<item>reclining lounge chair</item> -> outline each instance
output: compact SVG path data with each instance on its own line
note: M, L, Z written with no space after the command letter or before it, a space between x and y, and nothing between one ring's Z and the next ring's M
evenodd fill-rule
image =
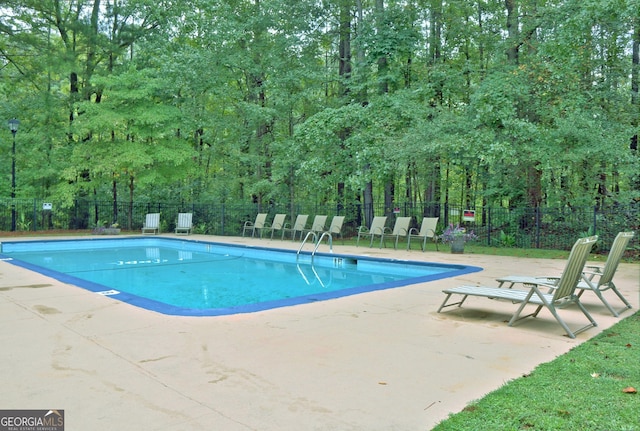
M576 334L597 325L595 321L581 303L579 297L576 293L576 289L589 254L598 237L588 237L577 240L573 247L563 272L556 284L550 283L545 279L532 279L523 286L529 290L510 289L498 287L468 286L463 286L442 290L447 296L438 310L439 313L443 308L458 305L460 308L468 296L476 296L494 299L502 299L521 304L508 322L511 327L515 322L528 317L536 317L543 307L548 309L570 338L575 338ZM591 323L573 332L558 314L558 308L566 306L570 304L576 304ZM537 305L536 310L532 313L521 317L522 310L529 304ZM447 303L453 294L463 295L459 302ZM541 291L548 289L548 294Z
M618 317L620 312L631 309L631 305L617 288L613 282L613 278L627 246L629 242L634 236L634 232L620 232L614 240L610 251L604 266L587 265L582 274L582 279L577 286L579 298L587 290L593 291L611 313L613 316ZM544 279L551 283L557 283L558 277L543 277L517 276L511 275L497 280L502 288L504 283L510 283L509 288L511 288L518 283L526 283L537 280ZM612 290L617 297L624 303L625 308L619 311L615 310L601 293L608 290Z

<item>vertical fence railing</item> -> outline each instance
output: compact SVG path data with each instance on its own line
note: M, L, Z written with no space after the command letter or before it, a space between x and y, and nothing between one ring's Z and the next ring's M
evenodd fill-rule
M406 202L392 205L396 210L386 208L382 205L367 205L357 201L328 204L306 203L263 205L262 211L269 212L269 220L277 213L288 214L287 222L292 222L297 214L308 214L311 221L316 214L328 215L328 223L334 215L346 215L343 232L346 237L355 235L359 226L364 225L367 213L388 216L387 227L392 227L396 216L409 216L413 218L411 227L417 227L424 216L439 216L439 232L449 224L460 222L477 233L482 244L504 246L501 242L507 236L516 247L569 249L577 236L599 234L599 246L607 250L618 231L631 230L637 233L629 247L640 251L639 241L640 231L640 204L619 205L608 208L589 207L585 208L524 208L513 209L498 207L474 208L476 218L472 221L463 221L464 206L447 203L425 203L417 206ZM16 231L73 230L91 229L99 223L103 225L117 223L124 229L136 230L141 228L146 212L160 212L164 231L172 231L179 212L193 212L194 227L202 233L221 235L236 235L241 233L242 224L247 220L253 220L258 211L257 205L247 204L164 202L116 202L78 199L65 207L57 203L41 199L0 199L0 231L11 231L11 210L16 210Z

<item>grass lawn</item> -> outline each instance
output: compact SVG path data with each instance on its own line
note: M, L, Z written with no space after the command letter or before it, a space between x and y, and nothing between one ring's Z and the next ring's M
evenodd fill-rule
M593 338L552 361L538 366L532 373L511 381L438 424L432 431L491 430L530 430L623 431L640 430L640 394L636 393L640 388L640 312L636 312Z

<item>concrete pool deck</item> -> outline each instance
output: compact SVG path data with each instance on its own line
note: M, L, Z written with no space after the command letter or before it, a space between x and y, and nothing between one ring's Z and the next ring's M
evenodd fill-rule
M586 291L582 300L599 325L569 339L547 310L510 328L505 323L517 306L509 303L469 297L464 307L435 313L444 298L443 288L466 284L495 284L495 278L510 274L558 274L564 267L565 260L529 259L479 255L342 246L339 240L334 243L334 252L480 266L485 270L463 276L314 303L247 314L211 317L180 317L163 315L126 304L0 261L0 327L2 378L0 409L65 409L66 430L222 430L226 431L317 430L427 430L476 399L564 353L620 320L610 315L594 294ZM639 308L640 264L621 263L615 278L616 284L635 308L620 315L625 318ZM298 242L191 235L192 239L297 249ZM561 313L572 329L587 322L581 312L569 308ZM48 239L40 238L0 238L4 241ZM615 307L621 304L609 292L605 293Z

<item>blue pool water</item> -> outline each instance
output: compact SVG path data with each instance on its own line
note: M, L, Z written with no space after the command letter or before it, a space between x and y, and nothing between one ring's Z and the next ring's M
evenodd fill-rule
M156 237L146 238L2 242L0 257L11 263L140 307L171 315L210 316L250 312L329 299L371 291L403 286L479 271L478 267L383 259L349 255L317 253L313 257L303 252L298 256L291 251L208 242Z

